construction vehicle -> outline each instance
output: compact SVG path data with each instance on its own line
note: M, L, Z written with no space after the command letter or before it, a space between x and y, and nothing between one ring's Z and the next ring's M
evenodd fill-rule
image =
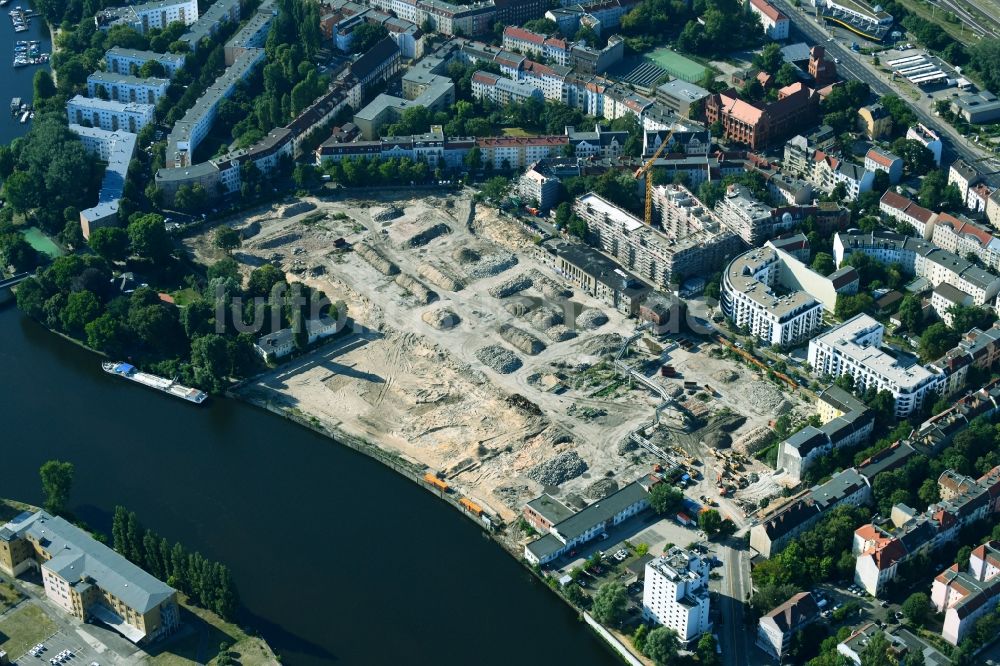
M652 225L652 196L653 186L652 177L650 172L655 162L661 155L669 143L676 128L671 127L666 136L651 157L635 172L634 177L637 181L640 177L645 177L645 214L644 221L647 226Z

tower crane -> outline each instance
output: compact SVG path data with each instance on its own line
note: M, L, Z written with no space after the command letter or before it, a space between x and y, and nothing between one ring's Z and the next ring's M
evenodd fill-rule
M663 152L667 146L675 131L676 127L671 127L668 133L648 161L647 161L635 171L634 177L637 181L640 177L645 177L645 216L644 221L647 226L652 225L652 191L653 185L650 172L655 162Z

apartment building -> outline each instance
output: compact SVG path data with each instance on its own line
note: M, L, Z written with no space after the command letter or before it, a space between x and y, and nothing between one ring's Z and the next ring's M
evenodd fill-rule
M543 94L541 90L532 86L509 79L503 76L480 70L474 73L471 82L473 98L484 99L501 106L512 103L517 104L532 98L543 100Z
M889 176L889 181L891 185L897 183L902 179L904 166L902 158L880 148L874 145L866 154L864 161L864 166L865 170L873 173L877 171L885 171Z
M878 597L896 576L900 565L917 554L932 552L944 544L952 541L965 526L997 513L997 499L1000 495L1000 467L996 467L979 478L964 484L961 488L953 489L948 498L929 506L926 512L919 513L903 505L897 505L892 509L891 523L864 525L855 531L852 551L856 557L855 581L872 596ZM941 475L939 486L946 492L955 475L949 470Z
M881 212L891 219L909 224L918 235L926 240L931 240L935 223L937 219L937 214L920 206L909 199L898 194L892 190L888 190L881 196L879 208Z
M818 108L819 96L811 89L798 82L778 90L778 100L770 103L756 104L740 100L734 89L707 97L705 103L706 123L711 124L718 121L722 124L724 137L730 141L747 145L754 150L781 140L814 120Z
M969 306L973 305L973 300L971 296L949 284L944 282L935 287L932 292L930 302L932 308L945 324L951 326L953 322L953 316L947 311L954 306Z
M924 125L919 123L907 129L905 137L908 140L912 140L916 141L926 148L932 153L936 165L940 167L942 154L942 143L939 135L935 132Z
M150 30L162 30L172 23L179 22L188 25L195 23L199 16L197 0L153 0L148 2L120 7L106 8L98 11L94 18L95 24L98 29L106 31L115 26L122 25L132 28L141 34L145 34Z
M674 546L665 555L655 558L646 564L643 588L642 612L644 619L666 627L674 631L682 643L690 644L702 634L711 630L712 624L709 615L709 600L708 581L710 566L706 560L694 552L685 550Z
M236 23L241 20L242 0L215 0L206 10L197 21L190 25L188 30L178 39L188 45L191 53L196 52L203 44L215 37L221 27L229 23ZM271 12L273 8L273 0L264 0L258 7L258 13Z
M990 541L975 548L971 553L966 568L961 568L962 563L955 563L936 577L931 587L931 601L938 613L944 613L944 621L941 638L953 645L958 645L973 628L978 619L995 609L1000 602L1000 548L1000 542Z
M539 160L556 158L565 154L566 148L569 144L569 140L566 135L556 136L522 137L496 137L476 139L476 146L480 149L484 164L492 164L495 169L510 169L519 170L524 169L528 165Z
M967 197L969 188L982 181L982 176L977 169L965 162L964 160L958 159L951 164L948 171L948 185L955 185L964 201Z
M788 18L773 5L766 0L748 0L748 5L751 11L759 17L765 33L770 40L780 41L788 38L790 22Z
M776 466L794 480L800 481L805 473L819 457L837 448L856 445L865 441L871 435L874 425L874 417L864 404L849 393L835 386L829 386L816 400L821 423L819 427L808 425L787 438L779 446Z
M888 137L892 131L892 117L886 108L879 103L875 103L866 106L862 106L858 111L858 128L866 134L871 140L879 140Z
M525 546L524 557L531 564L545 565L557 559L578 545L591 541L604 533L607 528L619 524L649 508L649 489L658 482L659 478L644 477L552 525L544 535Z
M739 184L734 183L727 186L726 193L716 205L715 210L723 224L735 233L750 247L757 247L768 238L785 229L776 228L772 208L762 203L753 196L749 189ZM790 219L787 228L789 229L794 225Z
M796 261L793 257L778 250L769 243L761 248L756 248L739 256L731 262L723 274L721 306L724 314L739 328L747 328L751 334L765 343L775 345L794 346L812 337L822 326L823 304L804 291L782 289L776 292L776 287L783 287L782 278L791 274L782 270L784 261Z
M88 97L107 99L120 102L130 102L156 105L165 94L170 83L168 79L158 78L142 78L124 74L117 74L110 72L97 71L87 77Z
M594 30L599 35L603 35L615 30L620 26L621 18L637 4L639 0L593 0L579 4L564 1L559 3L562 7L550 9L545 13L545 17L557 23L560 34L575 34L582 24Z
M585 159L591 157L598 157L604 159L616 159L624 154L625 145L629 138L628 131L612 131L600 124L596 124L593 131L578 130L572 126L566 126L565 132L573 149L574 157Z
M550 60L560 65L567 66L570 60L570 45L563 39L548 36L515 26L506 26L503 32L502 47L506 50L515 51L541 58Z
M1000 277L951 252L945 250L925 241L887 231L866 232L839 232L834 239L834 259L840 266L845 257L852 252L860 251L884 263L899 263L907 273L928 279L932 287L947 282L972 296L976 306L991 302L1000 291Z
M60 609L80 621L103 623L132 642L141 645L152 643L174 632L180 624L180 614L176 591L147 573L63 518L51 516L44 511L22 513L0 528L0 571L9 576L17 576L31 569L40 572L46 597Z
M129 166L135 153L137 137L134 133L126 132L122 130L110 131L94 127L87 127L71 123L68 128L78 135L85 149L107 164L103 178L97 204L79 212L81 228L84 238L88 239L93 230L106 226L115 226L118 222L117 214Z
M795 595L763 616L759 619L756 644L771 657L780 661L789 649L793 638L800 631L820 617L820 610L810 592L802 592Z
M803 491L783 503L770 506L750 529L750 546L763 557L770 558L782 550L797 536L810 529L830 511L841 505L859 506L871 500L871 482L852 467L832 476L829 480L808 490Z
M810 341L808 358L814 375L837 377L848 375L852 377L856 388L862 390L890 391L895 400L895 416L903 419L922 407L927 400L934 400L944 376L908 358L898 357L882 349L884 326L868 315L860 314Z
M106 52L105 57L107 71L118 74L127 74L136 75L141 68L146 62L153 61L158 62L164 69L167 77L172 78L184 66L185 54L161 53L115 47Z
M851 201L856 200L861 193L871 191L874 181L874 172L863 167L833 155L818 150L813 153L810 180L815 187L828 194L832 193L839 185L843 185L844 191L844 198Z
M962 216L956 217L946 213L939 213L934 224L931 239L934 244L947 251L962 257L973 255L977 257L989 268L996 270L1000 269L1000 239L987 228L972 221Z
M93 98L88 98L77 95L67 102L67 115L71 124L97 127L110 131L124 130L133 133L137 133L153 120L155 107L150 104L116 102Z
M645 225L642 221L593 193L589 193L576 199L573 205L574 212L587 222L601 249L618 260L625 268L639 275L657 287L668 288L673 275L681 276L711 273L722 265L725 259L739 247L739 239L729 231L718 228L706 228L685 237L675 238Z
M254 57L253 52L263 48L275 16L270 1L261 5L258 10L246 22L224 45L225 62L227 67L232 67L241 57Z
M709 130L697 127L696 123L691 123L687 126L673 125L671 129L645 130L643 134L643 158L651 158L656 152L669 135L669 144L662 155L662 159L668 159L672 155L699 156L706 157L711 153L712 142Z

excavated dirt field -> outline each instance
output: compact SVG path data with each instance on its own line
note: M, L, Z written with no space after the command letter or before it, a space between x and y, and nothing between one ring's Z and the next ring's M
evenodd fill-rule
M362 438L444 474L450 484L507 521L516 516L525 501L546 489L561 496L583 495L594 482L613 477L622 485L649 468L643 456L621 454L618 447L631 429L650 418L657 400L648 391L633 389L594 369L616 352L635 323L569 285L537 260L532 240L519 226L485 207L474 208L469 195L308 200L288 206L277 205L230 224L249 233L235 254L245 274L267 261L283 269L290 280L300 280L347 304L354 332L263 375L242 389L251 397L294 408L329 428ZM196 260L209 264L223 255L212 244L212 230L186 241ZM581 322L567 336L558 289L569 288ZM770 405L750 419L756 425L774 410ZM722 382L714 382L724 395L737 393ZM691 374L697 364L674 357ZM638 354L653 359L659 354L640 348ZM334 245L338 238L346 239L346 249ZM525 288L510 292L508 284Z

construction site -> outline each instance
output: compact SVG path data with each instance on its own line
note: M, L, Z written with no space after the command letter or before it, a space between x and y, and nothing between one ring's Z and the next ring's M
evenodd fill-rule
M346 304L352 331L260 375L240 389L245 398L301 416L331 432L362 439L405 460L472 501L488 515L509 522L518 515L525 502L546 491L579 508L658 466L693 485L688 492L708 492L738 524L760 499L782 489L770 479L770 469L749 455L772 437L769 425L782 413L803 421L814 408L803 393L765 378L764 373L732 358L717 340L682 335L657 337L612 307L582 292L547 264L534 236L519 222L474 202L470 192L448 194L374 194L362 200L335 194L276 205L229 224L243 234L242 246L233 253L245 275L266 263ZM222 257L209 231L184 241L197 261L208 265Z

